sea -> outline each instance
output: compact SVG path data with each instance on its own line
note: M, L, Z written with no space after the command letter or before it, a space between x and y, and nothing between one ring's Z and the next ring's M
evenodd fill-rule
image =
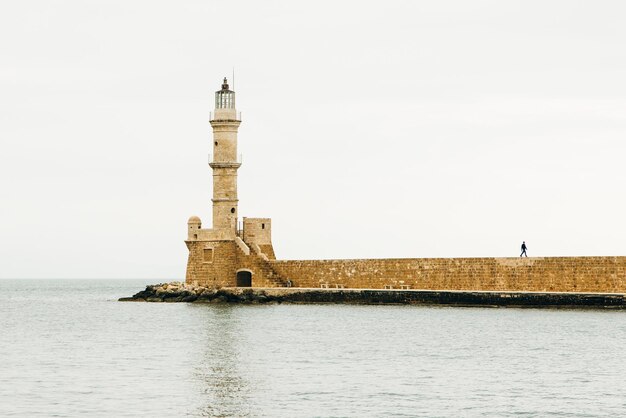
M117 298L131 295L156 281L139 280L0 280L0 417L121 417L132 416L177 417L181 416L226 417L626 417L626 311L401 306L302 305L245 305L118 302Z

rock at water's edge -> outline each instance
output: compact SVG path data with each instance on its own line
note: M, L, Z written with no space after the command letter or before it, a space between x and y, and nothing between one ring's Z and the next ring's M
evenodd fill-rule
M241 303L245 304L268 303L321 303L366 304L404 304L497 307L569 308L601 308L626 309L626 294L518 292L503 291L499 292L412 290L344 289L265 288L231 288L213 289L174 282L147 286L145 290L139 292L129 298L120 298L119 301L171 302L202 303Z

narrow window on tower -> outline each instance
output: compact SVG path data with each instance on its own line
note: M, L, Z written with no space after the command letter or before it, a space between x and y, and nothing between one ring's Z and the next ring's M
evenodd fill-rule
M213 260L213 249L211 248L207 248L203 250L203 262L207 263L211 263Z
M262 223L262 229L265 229L265 225L266 224Z
M235 213L235 208L231 208L231 213L235 214L233 213Z

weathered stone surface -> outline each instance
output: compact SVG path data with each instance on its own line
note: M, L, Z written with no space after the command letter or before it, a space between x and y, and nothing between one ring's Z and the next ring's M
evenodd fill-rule
M236 286L237 271L249 271L252 275L252 287L257 288L290 286L304 288L316 288L320 287L366 289L401 289L485 291L582 292L615 293L626 293L626 257L570 257L488 258L444 258L324 260L277 260L268 258L258 250L259 245L250 245L250 254L245 254L233 241L209 242L196 241L187 243L189 251L187 270L187 283L217 288ZM204 249L212 249L213 258L211 263L203 261Z
M292 260L284 261L274 260L269 262L270 267L281 279L290 281L294 287L310 287L317 288L321 286L367 289L383 289L387 287L399 289L485 291L531 291L535 292L626 293L626 257L535 257L523 258L506 258L361 259L349 260Z

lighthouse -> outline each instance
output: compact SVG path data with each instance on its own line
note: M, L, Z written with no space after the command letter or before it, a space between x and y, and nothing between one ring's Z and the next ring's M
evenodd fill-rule
M215 92L214 110L209 119L213 133L209 165L212 170L213 185L212 208L212 228L202 228L202 222L199 216L191 216L187 223L187 238L185 242L189 250L186 277L186 282L215 288L233 286L274 286L283 283L272 271L267 262L276 259L271 240L271 219L243 217L241 223L242 228L238 229L238 201L237 184L238 170L241 165L237 144L238 129L241 122L240 114L236 110L235 92L231 89L225 77L220 90Z
M212 169L213 181L212 215L213 223L213 229L221 231L223 236L235 238L238 215L237 172L241 164L237 151L237 139L238 131L241 121L236 109L235 100L235 92L229 88L228 80L224 78L221 89L215 92L215 108L210 121L213 132L213 152L210 158L209 165Z

